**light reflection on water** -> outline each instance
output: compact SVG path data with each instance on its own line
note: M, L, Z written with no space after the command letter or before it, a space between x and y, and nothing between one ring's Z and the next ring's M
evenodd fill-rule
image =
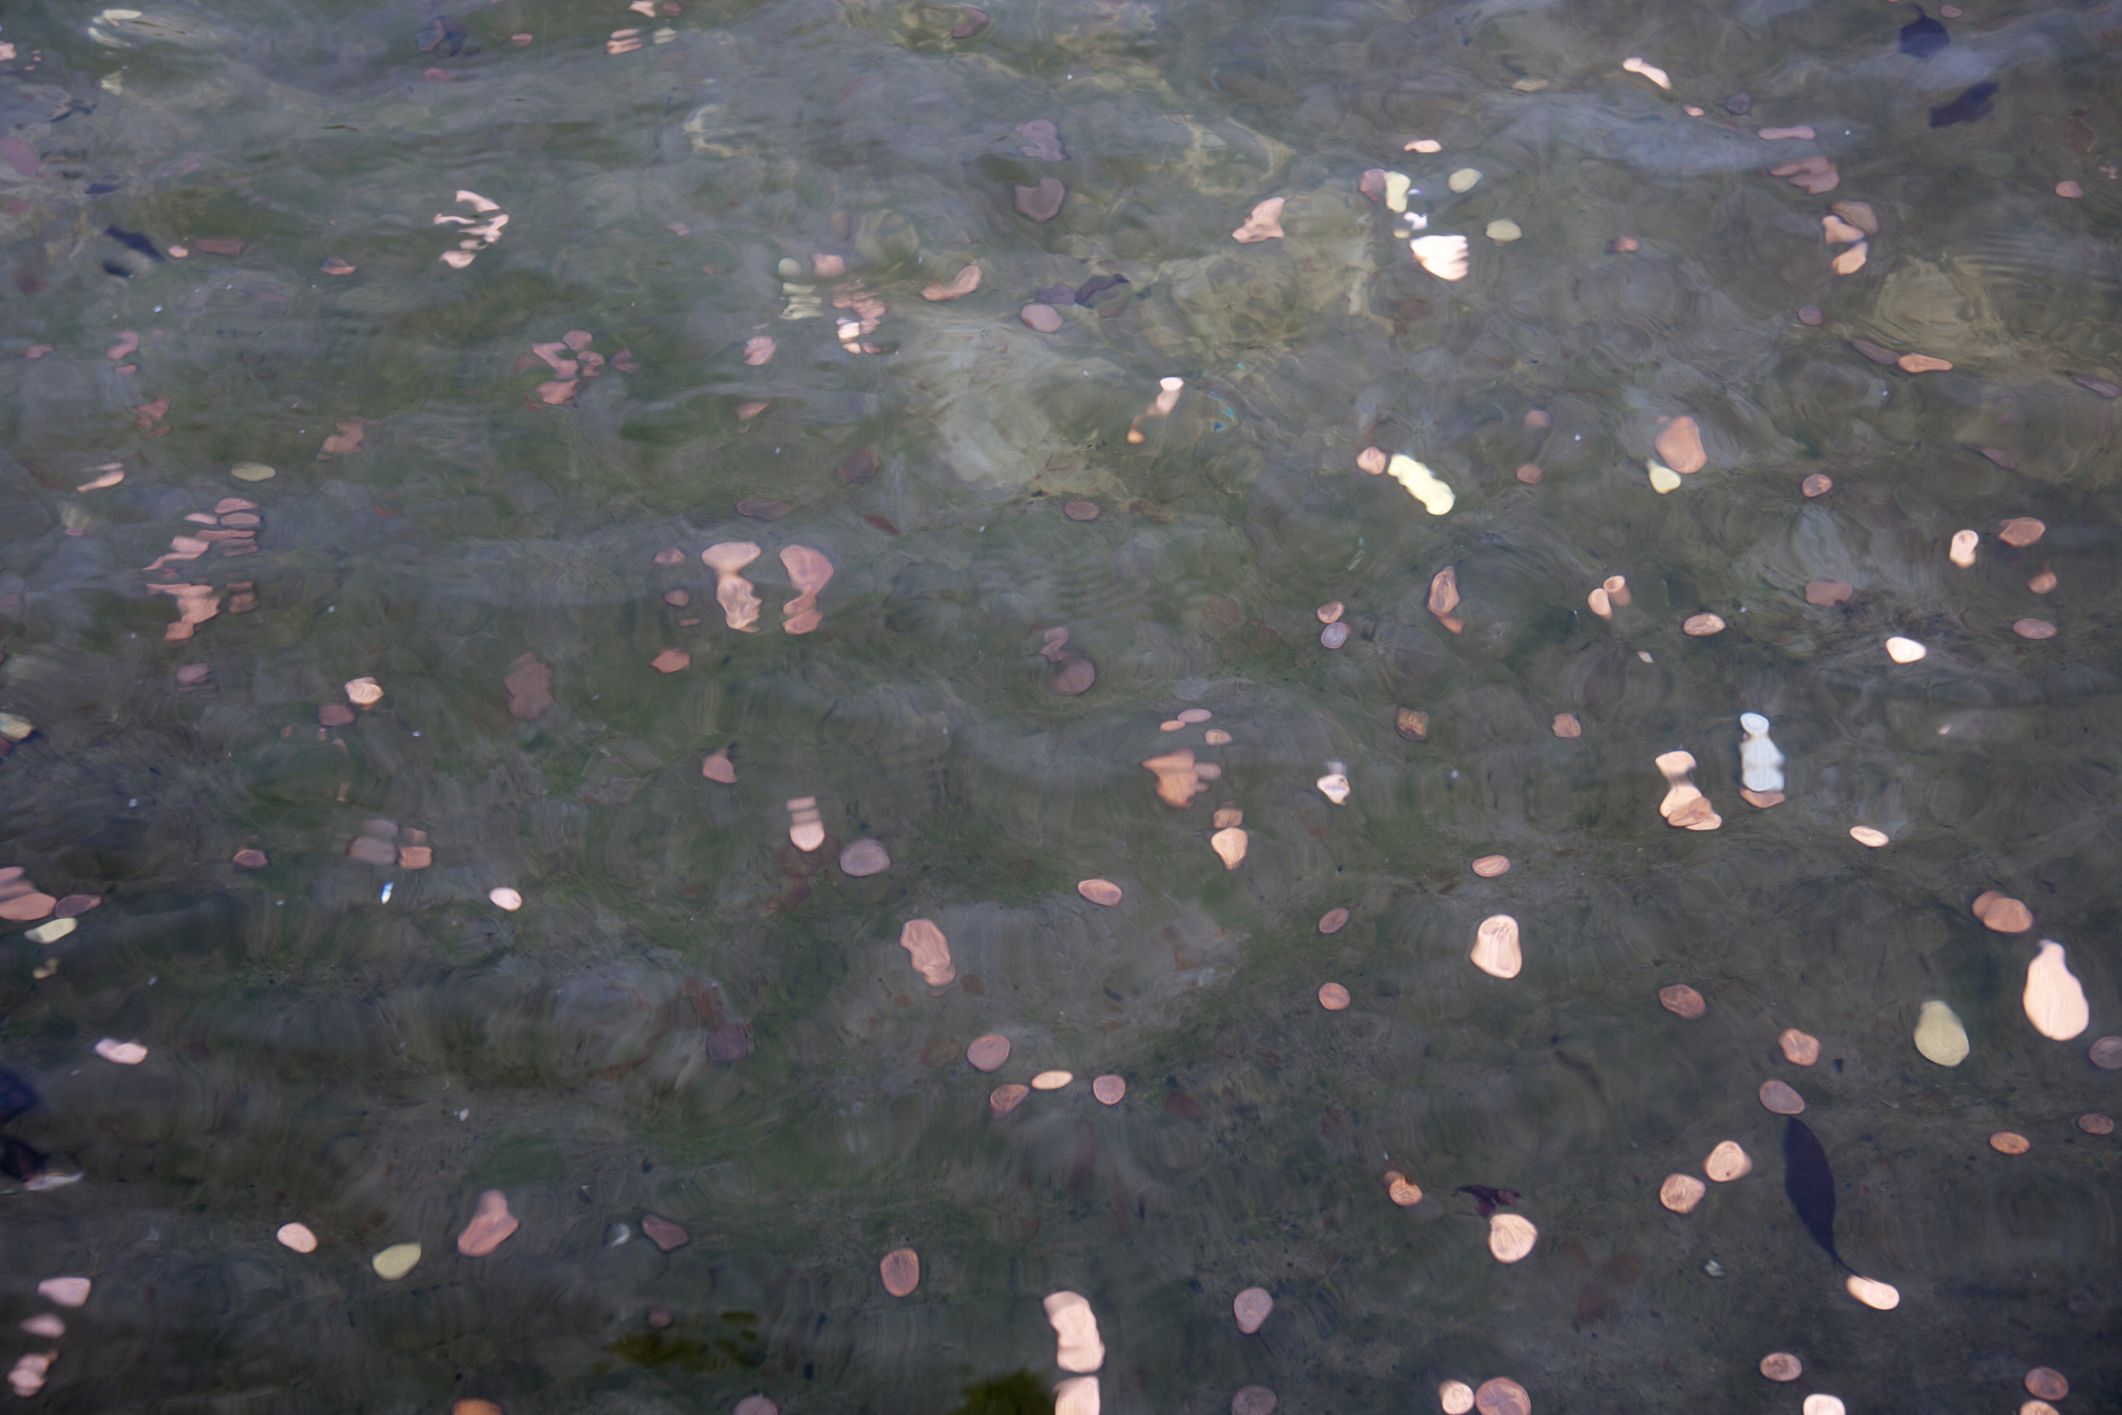
M1927 59L1901 52L1902 8L1156 5L677 5L305 6L252 1L121 16L44 2L0 24L0 254L7 268L0 706L39 729L0 765L6 855L42 891L103 897L51 945L9 934L1 1057L42 1099L5 1130L79 1183L6 1196L17 1322L49 1275L95 1279L52 1350L55 1408L444 1409L728 1409L758 1391L790 1410L1035 1409L1062 1377L1041 1299L1083 1293L1102 1333L1104 1409L1218 1411L1255 1385L1297 1410L1431 1409L1439 1381L1511 1377L1551 1410L1788 1409L1830 1391L1856 1411L2016 1409L2027 1367L2063 1369L2077 1408L2119 1401L2113 1141L2075 1123L2117 1103L2084 1047L2118 1026L2112 815L2117 132L2112 16L2056 5L1976 11ZM1783 1192L1783 1123L1756 1094L1788 1083L1834 1167L1840 1254L1901 1291L1895 1312L1862 1310ZM2065 944L2092 1026L2068 1044L2035 1033L2019 995L2040 938ZM1363 177L1401 171L1426 232L1469 237L1464 281L1425 275ZM1771 719L1788 799L1764 811L1740 799L1740 713ZM752 541L758 632L732 632L703 549ZM1729 1139L1756 1162L1681 1218L1656 1195ZM1661 496L1645 477L1663 419L1696 418L1707 465ZM1535 1251L1502 1266L1466 1187L1517 1190ZM1366 447L1419 459L1453 490L1442 517L1357 465ZM793 546L831 561L815 633L784 633ZM1655 758L1675 750L1722 827L1669 828ZM1837 277L1821 219L1836 200L1871 207L1863 269ZM1184 748L1221 772L1177 809L1138 763ZM451 1247L490 1188L523 1226L486 1259ZM1927 1000L1962 1020L1969 1058L1944 1070L1911 1042ZM1480 923L1517 919L1524 968L1506 981L1469 964ZM912 918L946 936L953 980L931 988L899 942ZM1934 130L1929 110L1982 81L2001 85L1988 117ZM1989 888L2026 902L2035 928L1999 934L1969 910ZM989 1091L1059 1068L1077 1079L994 1118ZM1244 861L1228 870L1209 842L1218 808L1243 810ZM1068 189L1052 220L1027 220L1012 193L1053 177ZM1837 185L1811 194L1767 169L1817 154ZM457 270L440 261L488 211L510 218ZM916 1250L919 1288L887 1296L879 1259ZM867 836L891 866L858 880L835 861ZM789 803L810 797L827 841L796 849ZM386 696L338 726L344 684L366 675ZM422 1262L385 1284L370 1255L411 1240ZM550 669L550 707L524 706L522 656ZM1231 1300L1257 1285L1275 1306L1241 1336ZM991 1075L962 1054L990 1031L1012 1044ZM1851 343L1954 365L1909 376ZM1781 1059L1788 1027L1820 1039L1817 1066ZM1586 596L1618 573L1631 596L1601 619ZM1282 237L1231 239L1273 197ZM1690 1021L1658 1003L1681 982L1708 1004ZM99 1059L100 1038L145 1044L136 1067ZM305 1258L273 1241L292 1219L320 1240ZM643 1235L646 1214L688 1231L668 1253ZM1345 646L1322 647L1320 606L1339 601ZM1761 1379L1776 1351L1802 1359L1798 1384ZM976 291L928 300L971 263Z

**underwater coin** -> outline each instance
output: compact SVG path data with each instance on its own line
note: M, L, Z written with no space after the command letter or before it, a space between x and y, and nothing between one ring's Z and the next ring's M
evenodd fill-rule
M1970 1050L1967 1034L1960 1020L1947 1003L1933 999L1921 1003L1914 1039L1917 1050L1927 1059L1940 1066L1955 1067L1965 1060Z
M415 1241L388 1246L371 1257L371 1265L374 1271L386 1281L397 1281L406 1276L419 1261L422 1254L422 1246Z
M880 1261L880 1272L883 1285L888 1293L895 1298L904 1298L916 1290L920 1279L920 1266L918 1254L910 1246L889 1251Z
M1675 1214L1687 1214L1694 1210L1706 1193L1706 1186L1691 1175L1675 1173L1667 1175L1660 1187L1659 1198L1661 1205Z

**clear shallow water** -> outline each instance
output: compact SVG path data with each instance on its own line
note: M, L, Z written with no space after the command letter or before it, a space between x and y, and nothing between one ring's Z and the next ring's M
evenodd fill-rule
M1435 1409L1438 1381L1513 1377L1541 1411L1793 1410L1819 1390L1857 1410L2016 1410L2030 1365L2066 1371L2074 1410L2118 1402L2115 1143L2073 1124L2118 1102L2085 1047L2122 1027L2113 831L2116 404L2071 379L2119 380L2115 63L2122 15L2072 6L1973 8L1930 59L1897 52L1907 7L1153 6L1095 2L968 13L948 6L499 5L436 18L418 6L227 4L99 23L94 6L23 6L1 28L0 256L7 268L0 706L38 728L0 764L6 856L43 892L102 896L56 944L6 935L0 1056L42 1099L5 1128L79 1183L7 1195L9 1356L58 1350L40 1400L62 1409L723 1410L760 1391L789 1411L1019 1409L1061 1377L1040 1299L1080 1291L1100 1320L1106 1410L1219 1411L1255 1383L1295 1410ZM1754 1094L1771 1077L1796 1086L1835 1170L1841 1253L1903 1294L1893 1313L1858 1307L1782 1192L1782 1125ZM2024 968L2040 937L2063 942L2092 1014L2075 1042L2041 1038L2020 1009ZM1465 281L1426 275L1360 182L1373 167L1407 173L1431 233L1471 237ZM1789 799L1763 812L1738 799L1738 714L1772 718ZM701 550L757 542L758 633L726 627ZM1714 833L1668 828L1655 756L1681 749L1724 822ZM1727 1138L1756 1166L1681 1218L1655 1194ZM1662 497L1644 475L1661 418L1697 419L1708 466ZM1515 1188L1539 1244L1504 1267L1463 1184ZM1356 465L1366 446L1421 458L1457 493L1443 518ZM831 559L815 633L783 632L790 544ZM555 407L533 347L574 331L609 362ZM1865 268L1836 277L1820 219L1840 199L1874 208ZM1468 964L1477 923L1500 912L1522 925L1524 972L1506 983ZM1182 812L1138 763L1183 745L1224 774ZM451 1249L484 1189L503 1191L523 1228L480 1260ZM427 868L370 865L346 852L372 820L427 833ZM13 1331L58 1274L96 1283L57 1342ZM1965 1020L1969 1060L1941 1069L1909 1041L1925 999ZM931 989L897 943L913 917L947 933L957 977ZM1038 334L1017 316L1042 287L1126 276ZM1056 695L1040 648L1055 627L1097 668L1087 693ZM510 219L462 270L452 251L465 190ZM504 680L526 652L551 669L551 708L519 721ZM142 569L200 530L256 530L254 554L220 552ZM822 258L818 317L792 320L779 262ZM1078 1078L996 1120L988 1092L1052 1067ZM1934 130L1927 113L1978 81L2001 85L1987 117ZM1985 888L2026 901L2035 930L1997 934L1969 912ZM1249 853L1228 872L1208 845L1216 807L1242 808ZM171 643L180 600L150 583L205 585L221 612ZM1054 176L1068 193L1049 223L1018 215L1012 189ZM904 1244L922 1255L917 1292L887 1296L877 1261ZM1819 153L1839 185L1813 195L1766 170ZM786 801L815 796L827 846L794 849ZM1914 377L1866 359L1850 339L1955 364ZM318 722L360 675L386 695L342 727ZM1240 246L1230 232L1279 195L1284 237ZM1424 607L1447 565L1464 600L1452 635ZM892 864L856 880L833 861L867 835ZM1277 1307L1242 1337L1230 1302L1257 1284ZM386 1284L369 1256L410 1240L422 1262ZM1600 621L1585 594L1617 573L1634 601ZM992 1076L962 1058L988 1031L1014 1044ZM1818 1066L1778 1058L1788 1026L1820 1038ZM648 1212L690 1232L668 1255L640 1236ZM1691 1023L1657 1003L1679 981L1709 1000ZM1346 646L1317 643L1326 602L1345 602ZM1772 1350L1803 1358L1797 1384L1757 1373ZM106 1036L149 1048L132 1068L93 1053ZM1169 416L1142 418L1166 376L1187 381ZM1391 1168L1427 1191L1411 1210L1386 1199ZM1313 784L1339 762L1353 789L1337 808ZM1634 54L1670 72L1671 93L1619 68ZM291 1219L320 1239L307 1257L273 1241ZM1973 568L1946 558L1958 528L1982 533ZM1087 876L1126 890L1112 910L1076 894ZM1996 530L2026 515L2047 534L2015 549ZM1847 604L1808 605L1812 580L1847 581ZM923 300L971 261L977 292Z

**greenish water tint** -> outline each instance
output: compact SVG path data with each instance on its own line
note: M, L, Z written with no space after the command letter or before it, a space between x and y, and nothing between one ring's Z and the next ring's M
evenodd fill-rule
M2122 259L2122 17L2091 5L1973 5L1909 53L1896 5L908 3L515 0L454 10L372 0L242 0L126 11L31 0L0 16L0 708L36 728L0 762L0 859L48 894L101 897L54 943L0 934L0 1061L38 1100L2 1127L25 1177L4 1181L6 1361L56 1350L40 1400L66 1410L724 1410L761 1391L789 1412L1043 1409L1062 1376L1041 1299L1078 1291L1098 1316L1105 1411L1215 1412L1255 1384L1293 1411L1435 1410L1439 1381L1518 1380L1541 1412L1796 1410L1815 1391L1860 1412L2016 1410L2029 1366L2064 1370L2073 1410L2122 1406L2116 1141L2074 1123L2122 1103L2085 1048L2122 1027L2115 822ZM1833 1171L1839 1253L1902 1294L1894 1312L1860 1308L1786 1196L1767 1079L1795 1086ZM2035 1032L2019 995L2039 938L2063 943L2093 1020L2068 1043ZM1402 172L1427 234L1469 238L1466 279L1427 275L1364 174ZM1740 713L1770 718L1788 799L1759 811L1739 798ZM703 549L755 541L756 633L726 627ZM1681 1218L1656 1193L1730 1138L1756 1165ZM1696 418L1708 464L1663 496L1645 478L1662 419ZM1722 828L1670 829L1656 756L1686 750ZM1357 462L1367 447L1418 458L1454 489L1441 518ZM1506 1267L1466 1186L1512 1189L1539 1242ZM784 632L790 545L831 560L814 633ZM522 1228L488 1258L452 1248L483 1189L502 1189ZM1478 924L1503 912L1520 922L1524 971L1504 982L1468 963ZM1834 201L1870 206L1864 268L1837 277L1821 222ZM1183 748L1222 774L1176 810L1139 763ZM1963 1019L1967 1061L1934 1066L1910 1038L1929 999ZM19 1330L55 1275L95 1280L57 1340ZM898 942L916 917L947 934L956 977L930 987ZM1995 933L1970 912L1983 889L2026 901L2034 930ZM996 1118L989 1091L1053 1068L1077 1078ZM1247 857L1228 871L1208 844L1219 807L1243 810ZM1259 1333L1238 1334L1231 1299L1256 1284L1276 1301ZM826 846L795 848L787 802L814 796ZM1768 169L1817 154L1837 185L1808 193ZM1096 666L1087 692L1057 694L1046 649ZM921 1286L887 1296L878 1260L917 1249ZM1281 239L1233 241L1257 203L1279 196ZM1019 215L1016 188L1066 184L1051 221ZM852 879L835 859L867 836L891 867ZM1934 129L1930 112L1989 82L1981 114ZM508 685L528 654L550 674L548 707ZM385 1283L370 1255L412 1240L423 1260ZM1013 1044L991 1076L963 1056L988 1031ZM1618 573L1632 601L1598 619L1586 594ZM1781 1060L1784 1027L1821 1039L1815 1067ZM1425 607L1449 566L1462 633ZM1709 1001L1696 1021L1658 1006L1683 981ZM1853 344L1954 365L1910 376ZM1761 1378L1771 1351L1803 1359L1797 1384ZM650 1213L687 1229L668 1252L642 1233ZM973 263L976 291L925 300Z

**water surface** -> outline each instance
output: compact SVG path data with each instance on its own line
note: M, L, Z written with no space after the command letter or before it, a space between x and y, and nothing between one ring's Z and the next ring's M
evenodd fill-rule
M1259 1384L1291 1411L1436 1410L1439 1381L1514 1378L1545 1412L1796 1410L1817 1391L1859 1412L2016 1410L2029 1366L2063 1369L2075 1411L2122 1405L2116 1142L2075 1123L2119 1102L2086 1046L2119 1030L2116 675L2119 13L2059 2L1971 6L1927 58L1901 50L1909 5L1054 3L501 3L245 0L128 14L37 0L0 23L0 259L11 282L0 344L0 706L36 728L0 765L3 853L41 892L101 896L56 943L5 936L0 1057L42 1100L6 1127L70 1185L6 1184L8 1359L57 1350L41 1400L61 1410L718 1411L761 1392L790 1412L1046 1409L1061 1375L1041 1299L1079 1291L1100 1321L1106 1411L1212 1412ZM1902 1294L1894 1312L1859 1307L1787 1198L1766 1079L1794 1085L1833 1168L1840 1254ZM2063 942L2093 1020L2067 1044L2037 1034L2019 998L2039 938ZM1404 173L1427 234L1469 238L1465 280L1426 274L1365 172ZM1739 799L1739 714L1771 718L1788 799L1758 810ZM748 540L761 614L750 633L727 627L702 550ZM1472 1185L1515 1190L1540 1239L1523 1263L1492 1259ZM1681 1218L1656 1193L1729 1138L1756 1164ZM1721 829L1669 828L1657 755L1688 751ZM1661 496L1645 474L1663 419L1696 419L1707 465ZM1420 459L1456 494L1442 517L1358 463L1367 447ZM1222 772L1187 808L1164 805L1141 761L1185 749ZM786 633L790 545L831 561L814 633ZM13 1330L55 1274L95 1281L56 1342ZM1505 982L1468 963L1478 924L1506 912L1521 925L1524 971ZM1875 218L1862 269L1836 276L1822 217L1854 200ZM1943 1069L1910 1041L1927 999L1963 1019L1971 1055ZM489 1188L523 1225L489 1258L451 1247ZM916 917L947 935L956 977L931 987L898 944ZM989 1091L1053 1068L1077 1079L996 1119ZM2025 901L2034 930L1995 933L1970 911L1984 889ZM1218 808L1241 809L1248 853L1228 870L1209 844ZM1980 82L1999 89L1974 121L1933 128L1929 113ZM1237 1332L1231 1300L1257 1284L1277 1305L1257 1335ZM882 842L890 868L853 879L835 861L858 838ZM878 1261L916 1248L920 1288L888 1296ZM1257 203L1280 197L1282 238L1233 241ZM1060 694L1043 650L1095 666L1088 691ZM510 693L525 654L550 671L550 707ZM1831 192L1768 174L1813 155L1833 162ZM797 849L786 803L806 796L828 840ZM1052 220L1020 216L1015 191L1064 183ZM386 1283L370 1255L406 1241L423 1260ZM962 1055L989 1031L1013 1043L994 1075ZM1586 594L1616 574L1632 598L1602 621ZM1784 1027L1821 1040L1812 1068L1781 1060ZM1425 607L1450 567L1461 633ZM1691 1022L1658 1004L1680 982L1709 1003ZM1913 376L1853 345L1951 362ZM690 1234L667 1254L642 1235L650 1213ZM1802 1358L1797 1384L1759 1375L1772 1351ZM105 1037L149 1048L130 1068L94 1053ZM293 1219L320 1239L303 1257L273 1239ZM977 291L924 300L972 263Z

